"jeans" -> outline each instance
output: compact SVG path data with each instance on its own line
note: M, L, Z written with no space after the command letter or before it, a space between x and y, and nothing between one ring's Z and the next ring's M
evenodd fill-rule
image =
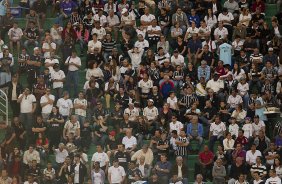
M73 86L74 90L74 95L72 96L77 97L78 92L78 88L79 76L78 70L76 71L68 71L68 73L66 79L66 88L69 93L71 89L71 86Z
M210 139L209 145L209 149L213 152L214 149L213 148L216 141L219 141L221 145L222 145L222 144L224 137L223 136L217 137L219 136L211 136Z
M29 45L34 45L36 47L40 44L38 43L40 42L36 41L25 40L24 43L24 47L27 48L28 48Z
M12 100L10 103L13 114L13 117L19 117L20 111L20 104L16 102L18 101L16 100Z
M62 97L63 89L64 88L54 88L55 92L54 94L55 96L56 101L60 98Z
M80 125L80 129L82 129L84 123L86 118L85 116L77 115L76 114L77 118L78 122L79 120Z
M27 143L29 144L33 143L34 140L33 139L34 136L33 135L32 128L34 120L34 116L33 113L21 113L20 115L20 119L23 124L25 127L26 131Z
M4 84L11 81L11 73L4 72L0 72L0 85Z

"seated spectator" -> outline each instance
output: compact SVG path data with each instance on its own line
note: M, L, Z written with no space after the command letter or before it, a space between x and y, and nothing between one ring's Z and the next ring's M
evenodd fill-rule
M214 145L216 141L220 141L219 142L222 146L223 142L223 140L225 135L226 127L225 125L221 120L219 116L216 116L214 122L210 125L209 138L209 149L212 150L213 150Z
M172 175L176 175L178 181L182 181L183 184L187 184L188 182L188 177L187 172L188 168L187 168L186 164L183 163L183 158L180 156L179 155L176 159L176 161L175 165L172 166L171 171Z
M266 166L262 164L261 156L257 156L255 160L255 162L251 167L250 171L252 175L256 172L258 172L259 175L261 179L266 179L267 175L267 173Z
M17 23L15 21L13 24L13 27L9 29L8 34L10 42L10 47L12 54L14 50L14 49L13 45L16 44L17 46L17 53L20 53L21 39L23 35L23 32L21 28L19 28Z
M199 173L203 175L203 179L204 177L206 181L208 179L211 180L212 178L212 173L211 173L213 165L214 155L209 149L210 148L206 145L205 144L203 151L199 153L199 157L198 159L199 163L196 163L195 166L195 175L199 174Z
M169 179L169 173L170 175L172 165L171 164L168 160L167 162L167 156L165 155L161 155L160 159L161 160L157 162L153 170L154 170L157 175L160 182L161 183L168 183Z
M187 138L188 136L190 143L193 139L194 140L198 141L198 150L196 151L199 151L202 146L203 140L203 126L200 122L199 124L198 116L194 115L193 114L191 121L192 122L187 125Z
M254 143L251 147L251 149L247 151L246 156L246 162L249 167L251 167L256 164L256 161L257 157L261 157L262 155L262 153L258 150L256 150L256 146Z

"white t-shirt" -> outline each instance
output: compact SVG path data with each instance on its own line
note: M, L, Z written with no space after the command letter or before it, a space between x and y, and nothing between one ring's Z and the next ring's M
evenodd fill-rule
M122 142L122 144L126 145L125 146L125 149L131 148L135 145L137 145L137 141L135 137L133 136L132 135L129 139L127 136L123 137Z
M65 100L64 98L60 98L57 102L57 106L59 109L60 114L63 116L69 116L70 114L70 109L74 108L73 107L73 104L71 100L72 99L67 99Z
M71 71L75 71L79 70L79 67L76 66L71 64L72 63L73 63L77 65L81 66L81 59L78 57L73 58L72 56L69 60L69 57L68 57L65 62L65 63L69 63L70 65L68 66L68 70Z
M222 13L221 12L218 16L218 20L219 22L222 21L230 21L234 20L234 17L232 13L228 12L227 15L225 15ZM230 25L230 23L229 23L225 23L223 24Z
M262 130L265 126L265 125L264 121L262 121L260 120L258 124L254 123L252 123L253 128L253 132L254 131L256 135L258 135L260 130Z
M154 120L158 115L158 109L155 107L151 108L147 107L145 107L143 111L143 116L147 116L145 117L149 120Z
M149 42L148 41L144 39L144 40L140 42L140 41L137 40L135 43L134 47L137 47L139 50L144 49L147 47L149 47Z
M234 123L236 124L230 124L228 128L228 130L231 134L231 136L235 135L237 138L238 136L239 127L238 124Z
M23 113L31 113L32 109L32 104L35 103L36 103L36 99L34 95L32 94L27 95L29 96L24 96L22 99L21 103L20 104L20 112ZM23 94L20 94L19 97L20 98Z
M152 80L148 79L147 81L141 80L138 82L138 87L141 88L141 92L144 93L148 93L146 94L150 93L151 88L153 87L153 83Z
M145 14L141 16L140 21L149 22L150 23L154 20L156 19L154 15L151 14L147 15L145 15Z
M222 122L221 122L218 124L217 124L214 122L213 122L210 127L210 133L211 131L213 136L224 135L222 134L226 131L226 127L224 123Z
M228 36L228 32L227 28L223 27L221 30L218 26L218 28L216 28L214 32L214 36L218 36L222 38L226 38L227 34Z
M277 176L275 177L271 177L266 180L265 184L281 184L281 179Z
M59 60L57 59L49 59L49 58L45 60L45 65L46 63L53 64L59 64ZM51 73L54 71L53 66L50 66L48 67L50 72Z
M44 44L43 42L42 49L50 49L53 48L51 49L56 50L56 43L53 42L49 44L45 42ZM50 51L46 51L48 52L44 52L44 58L49 58L50 56Z
M93 154L91 161L94 162L98 162L100 163L100 167L102 167L106 166L106 163L110 161L109 160L108 156L105 152L99 153L97 152Z
M95 42L92 40L91 39L88 43L88 47L90 47L91 51L94 51L95 48L97 48L101 49L102 47L102 43L101 42L97 40L97 42Z
M65 129L67 130L67 136L69 133L73 133L75 136L79 136L75 134L77 134L77 130L80 129L80 124L77 120L75 123L73 123L69 120L65 123L64 128Z
M92 36L95 32L97 34L97 38L98 40L102 40L106 34L106 30L102 27L100 27L100 29L95 28L93 29L92 29L91 34Z
M184 62L184 57L180 54L178 54L177 59L173 54L171 57L171 64L176 65L184 66L182 65L186 64Z
M121 183L123 179L124 176L126 175L125 172L124 168L122 166L118 166L117 168L113 166L111 166L108 170L108 174L112 175L111 176L111 183Z
M53 80L57 79L58 80L66 79L64 78L66 77L64 72L61 70L60 69L57 73L56 71L51 72L51 79ZM63 82L55 82L54 80L53 85L53 89L59 88L63 88Z
M48 104L43 107L42 108L42 113L48 114L51 113L53 106L53 104ZM46 96L44 95L43 95L40 100L40 104L48 102L48 100ZM55 97L55 96L51 94L49 95L49 99L53 100L54 103Z
M10 37L11 35L11 38L17 39L21 38L22 35L23 37L23 33L21 28L16 28L16 29L12 27L12 28L9 29L8 34Z
M171 133L174 129L175 131L176 129L178 136L181 130L184 126L183 125L180 121L176 121L175 123L171 122L170 121L169 128L170 126L170 131Z
M243 131L244 129L244 135L246 138L250 138L248 137L252 136L253 132L253 128L252 124L248 123L249 124L244 124L242 128Z
M81 99L78 98L74 99L74 100L73 104L77 104L86 106L87 108L87 100L85 99ZM75 114L78 115L85 117L86 117L86 110L80 108L76 108L75 110Z
M157 26L153 27L150 25L149 27L148 25L147 32L150 31L161 31L161 30L160 26ZM159 34L149 34L148 32L148 37L159 36L161 35Z
M176 105L178 101L177 97L175 96L174 98L168 97L167 99L167 103L168 103L170 108L176 110Z
M235 97L232 95L231 94L228 98L227 103L231 106L229 107L234 108L239 104L243 103L242 97L240 95L236 95Z
M256 159L258 156L262 156L261 152L258 150L256 150L254 154L253 154L251 150L248 150L246 153L246 162L250 162L251 164L255 164L256 163Z

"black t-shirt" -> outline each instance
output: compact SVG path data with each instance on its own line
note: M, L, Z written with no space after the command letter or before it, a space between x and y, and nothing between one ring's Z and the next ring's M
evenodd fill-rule
M90 126L86 127L83 126L80 130L81 133L81 137L85 139L91 139L91 134L92 130Z
M119 141L115 139L116 140L112 140L108 138L106 141L106 145L110 145L109 146L111 150L116 150L118 146L119 142Z
M41 62L42 64L42 59L40 55L31 55L30 57L30 61L33 62ZM31 70L39 70L40 68L40 67L32 65L28 65L28 69Z
M99 134L106 134L107 132L107 130L104 130L101 125L96 125L94 129L96 133L97 132ZM105 122L104 126L107 126Z
M130 160L130 156L127 152L123 152L119 151L115 154L115 159L118 159L119 161L119 165L123 167L124 167L124 168L126 171L128 167L128 163Z
M37 39L38 35L39 37L39 33L38 29L33 29L29 28L25 31L26 33L27 38L32 39Z
M44 122L40 123L36 122L33 124L33 128L47 128L46 124ZM39 133L35 132L34 131L34 136L36 136L37 137Z
M54 114L52 112L49 116L49 120L52 120L50 124L49 122L48 129L48 131L52 133L53 135L53 133L57 134L55 133L60 133L60 131L61 131L63 127L63 123L60 123L54 120L55 119L62 120L63 118L61 114Z
M167 73L173 72L174 70L174 68L170 65L167 67L163 66L160 70L160 72Z
M19 137L25 130L25 128L23 124L19 122L18 126L13 125L13 128L15 132L17 138L19 138Z
M120 124L120 128L122 129L126 129L133 128L131 129L136 128L136 125L135 127L133 123L129 121L126 123L125 121L121 121Z

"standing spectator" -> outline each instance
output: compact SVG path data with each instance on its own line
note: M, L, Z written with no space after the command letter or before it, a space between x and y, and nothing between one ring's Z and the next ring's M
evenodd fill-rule
M47 122L47 118L48 119L53 107L53 104L55 100L55 96L51 94L51 89L49 88L47 88L45 92L45 95L41 97L40 102L40 104L42 109L42 113L43 121L46 122Z
M123 183L125 179L126 174L124 168L121 166L119 166L119 162L118 160L114 160L113 162L113 166L110 167L108 171L108 180L110 184L121 183Z
M107 154L103 151L102 146L103 145L97 145L96 147L96 151L93 155L91 160L92 162L92 170L94 165L95 167L95 163L98 162L99 162L100 166L100 168L104 171L108 170L109 163L109 159Z
M84 180L87 174L87 170L85 165L80 161L81 157L78 153L77 155L74 156L74 163L71 167L71 170L73 170L74 176L74 183L81 184L85 183L84 182Z
M24 125L27 131L27 137L29 144L31 140L30 140L32 136L31 127L32 129L32 123L34 119L33 114L35 112L36 108L36 101L35 97L30 91L28 88L26 88L23 93L19 95L17 102L20 103L20 117L21 121Z
M65 121L68 119L71 114L73 108L73 104L71 100L70 98L69 100L69 94L66 90L64 93L63 91L63 97L58 100L56 105L59 109L59 112L63 117Z

